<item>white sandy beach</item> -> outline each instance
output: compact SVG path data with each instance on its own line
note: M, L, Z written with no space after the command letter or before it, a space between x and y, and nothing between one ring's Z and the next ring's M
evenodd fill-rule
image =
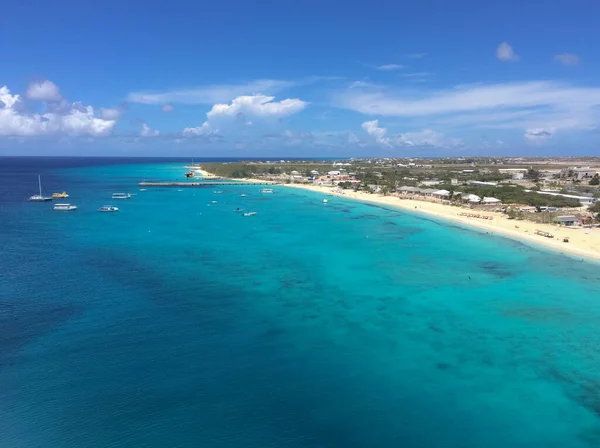
M386 196L348 190L337 192L333 187L318 186L299 184L290 184L285 187L303 189L347 198L375 203L407 210L456 222L492 233L500 234L504 236L535 245L541 245L567 255L592 259L600 261L600 228L593 228L589 229L557 227L556 225L542 224L521 220L514 220L508 219L507 215L500 213L476 211L463 207L458 207L411 199L401 199L395 196ZM492 220L459 216L459 213L480 213L481 215L492 216ZM536 230L546 231L554 235L553 239L534 234ZM563 242L564 237L570 238L568 243Z

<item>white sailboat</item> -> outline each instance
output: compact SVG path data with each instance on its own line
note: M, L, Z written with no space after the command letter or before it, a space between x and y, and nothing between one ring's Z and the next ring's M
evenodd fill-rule
M53 197L45 197L42 195L41 180L41 176L38 175L39 193L38 195L33 195L29 197L29 201L36 202L42 202L51 201Z

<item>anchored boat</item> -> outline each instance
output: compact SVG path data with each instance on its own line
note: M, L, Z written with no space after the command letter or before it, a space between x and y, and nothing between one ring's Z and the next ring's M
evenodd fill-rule
M101 207L97 210L100 212L117 212L119 211L118 207L110 205L106 205Z
M113 199L127 199L131 198L131 194L127 193L113 193L112 198Z
M33 195L29 197L29 201L36 202L43 202L50 201L53 199L50 197L44 197L42 194L41 180L41 176L38 176L39 194L37 195Z
M69 204L55 204L53 208L56 211L73 211L77 210L77 206Z

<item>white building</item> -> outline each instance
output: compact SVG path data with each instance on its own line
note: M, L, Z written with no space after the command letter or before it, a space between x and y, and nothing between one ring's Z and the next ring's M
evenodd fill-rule
M565 194L549 192L547 191L538 191L537 193L539 194L557 196L565 197L566 198L575 199L579 201L581 205L591 205L597 202L597 199L593 197L581 196ZM532 191L530 190L525 190L528 191Z

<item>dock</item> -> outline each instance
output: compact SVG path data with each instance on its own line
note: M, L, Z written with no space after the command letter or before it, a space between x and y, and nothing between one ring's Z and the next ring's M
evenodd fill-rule
M250 182L246 181L236 182L148 182L144 181L139 183L140 187L190 187L203 188L221 186L261 186L276 185L275 183L269 182Z

